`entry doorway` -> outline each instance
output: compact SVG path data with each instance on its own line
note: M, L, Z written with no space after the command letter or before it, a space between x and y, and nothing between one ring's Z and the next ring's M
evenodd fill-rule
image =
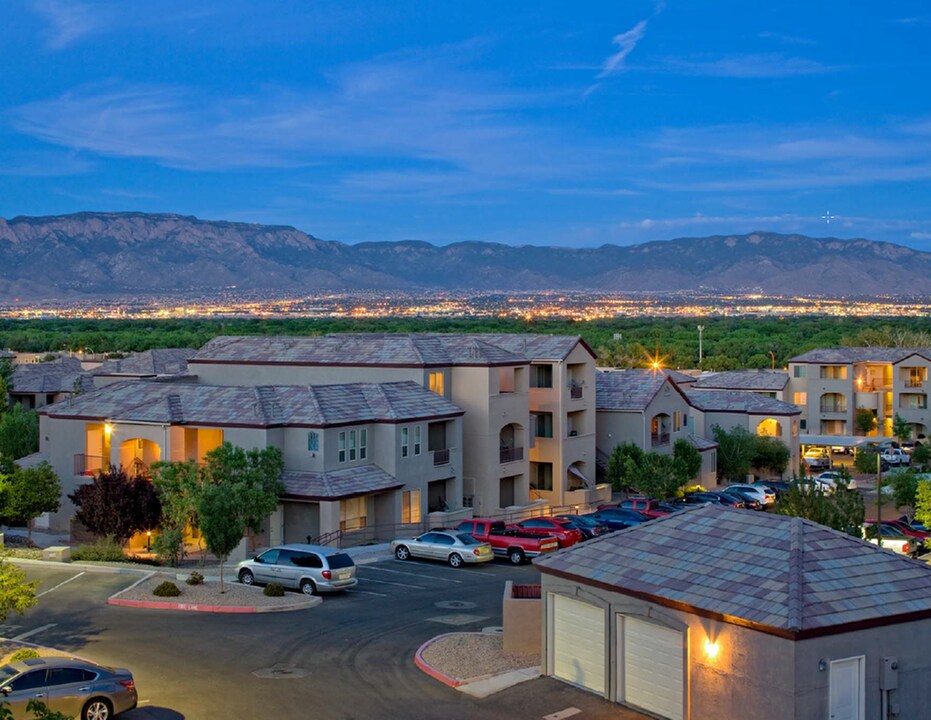
M829 717L833 720L865 720L865 656L844 659L831 661L830 666L829 691Z

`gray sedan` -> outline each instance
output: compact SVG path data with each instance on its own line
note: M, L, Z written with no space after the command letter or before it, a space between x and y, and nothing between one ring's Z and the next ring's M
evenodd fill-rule
M138 700L133 677L129 670L111 668L72 658L60 657L46 657L22 660L0 667L0 700L6 703L15 720L36 717L26 709L30 699L43 703L49 710L82 720L108 720L118 714L135 708Z
M479 541L469 534L446 530L434 530L414 538L394 540L391 544L391 549L397 559L406 560L415 557L445 561L457 568L467 563L480 563L490 561L495 557L490 544Z

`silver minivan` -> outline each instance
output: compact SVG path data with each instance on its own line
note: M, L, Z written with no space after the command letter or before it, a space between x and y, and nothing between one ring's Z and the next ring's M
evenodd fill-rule
M358 583L355 564L350 556L333 548L303 544L289 544L271 548L237 565L237 577L245 585L275 583L287 588L297 589L306 594L341 591L353 587Z

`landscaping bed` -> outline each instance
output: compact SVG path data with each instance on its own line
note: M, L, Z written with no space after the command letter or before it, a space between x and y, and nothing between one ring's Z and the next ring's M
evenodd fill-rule
M115 600L119 604L126 600L133 604L144 603L147 607L153 604L162 604L169 608L182 604L185 609L232 608L255 608L259 611L274 609L282 609L297 605L307 606L320 602L319 598L314 598L295 592L285 592L283 596L268 596L260 588L244 585L234 580L225 582L225 592L221 594L219 581L208 580L196 585L190 585L182 581L174 582L181 594L170 597L163 597L152 594L156 587L166 581L164 575L157 573L111 597L111 603Z
M540 665L540 657L536 655L518 655L503 652L503 635L496 633L453 633L436 638L421 651L421 658L428 664L448 677L461 681L472 679L488 675L528 668Z

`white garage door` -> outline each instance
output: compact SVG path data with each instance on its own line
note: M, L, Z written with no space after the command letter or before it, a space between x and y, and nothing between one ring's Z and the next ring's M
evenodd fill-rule
M605 690L605 649L606 635L604 610L596 606L563 596L550 594L549 608L552 619L553 676L602 694Z
M619 678L618 688L623 688L623 701L670 720L682 720L684 713L684 633L628 616L620 616L618 624L618 631L622 639L624 660L622 666L623 678Z

